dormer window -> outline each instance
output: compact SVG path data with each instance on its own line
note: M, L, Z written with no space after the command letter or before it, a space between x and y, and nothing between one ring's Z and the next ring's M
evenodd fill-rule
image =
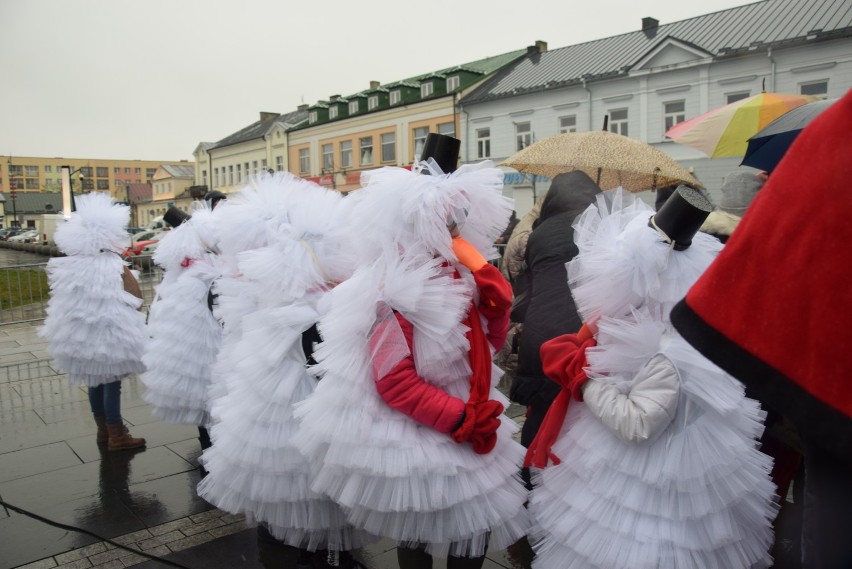
M318 115L316 111L310 111L309 116L309 123L313 124L313 123L317 122L318 118Z
M378 95L373 95L369 97L368 98L368 110L372 110L378 107L379 101Z
M349 114L354 114L358 112L359 110L359 100L349 101Z
M398 104L401 100L401 91L399 90L394 90L390 92L390 105L394 105Z
M459 88L460 84L460 79L458 75L454 75L456 76L451 76L446 79L446 89L448 93L453 91Z
M329 110L329 118L332 119L337 118L339 110L337 106L331 106Z
M433 85L431 81L427 82L421 84L421 98L425 98L433 94Z

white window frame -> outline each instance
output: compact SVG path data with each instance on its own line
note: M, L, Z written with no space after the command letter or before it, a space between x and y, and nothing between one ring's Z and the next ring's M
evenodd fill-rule
M609 119L609 131L618 134L625 136L629 136L629 109L625 107L623 108L611 109L608 111ZM621 117L621 113L623 113L623 118Z
M299 174L310 174L310 148L302 148L298 150L299 160Z
M285 170L284 169L284 157L281 155L277 156L276 157L276 170L280 172ZM310 154L308 154L309 160L310 158Z
M368 111L376 109L379 105L379 99L378 95L373 95L368 97L368 108L367 106Z
M353 100L348 103L348 106L349 114L354 114L358 112L359 110L359 100Z
M401 90L397 89L391 91L389 97L389 105L395 105L401 103Z
M460 84L460 78L457 74L446 78L446 86L447 94L459 88Z
M664 133L674 126L685 120L685 100L680 100L662 102L663 124ZM681 106L679 110L674 109L671 107L677 105Z
M520 122L518 123L514 123L516 140L516 151L519 151L531 145L532 143L532 131L530 122Z
M326 143L321 146L322 163L322 167L323 171L333 171L334 167L334 158L333 143Z
M341 141L339 144L341 168L348 168L352 167L352 140L347 140L345 141Z
M396 155L395 132L389 132L380 134L381 154L381 159L382 163L396 162Z
M233 185L234 183L234 169L233 165L229 165L228 168L228 185Z
M313 123L317 122L318 118L318 114L317 111L310 111L309 114L309 123L313 124Z
M420 88L420 92L421 98L426 98L434 93L434 86L432 81L422 82Z
M491 152L491 146L490 127L485 127L487 128L476 129L476 137L477 159L485 159L490 158Z
M427 137L430 131L428 126L414 127L412 138L413 138L414 158L415 160L419 160Z
M373 136L359 137L359 162L361 166L373 165Z
M329 119L333 119L338 117L339 110L337 106L336 105L329 108Z
M237 164L236 167L236 183L241 183L242 179L242 169L241 164Z
M456 131L454 122L447 122L438 124L436 128L438 134L455 137L455 133Z
M558 131L560 134L577 132L577 126L576 115L568 115L559 117L559 126Z
M828 97L828 89L829 79L819 79L821 80L810 81L799 83L799 93L802 95L813 95L825 99ZM820 86L818 85L824 85L825 89L823 90L825 91L817 92L806 93L808 87Z

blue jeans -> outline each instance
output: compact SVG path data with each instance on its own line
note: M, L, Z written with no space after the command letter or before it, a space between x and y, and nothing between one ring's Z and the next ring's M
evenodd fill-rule
M88 392L92 413L96 416L105 416L107 424L117 424L122 422L120 407L121 381L117 380L113 382L88 388Z

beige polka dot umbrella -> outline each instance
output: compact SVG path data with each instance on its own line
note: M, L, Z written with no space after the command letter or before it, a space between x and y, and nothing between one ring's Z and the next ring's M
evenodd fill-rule
M540 175L552 178L561 173L579 170L590 176L604 190L620 187L632 192L639 192L681 183L685 183L698 187L703 187L690 173L669 156L646 143L607 131L585 132L559 134L536 142L518 152L500 164L527 173Z

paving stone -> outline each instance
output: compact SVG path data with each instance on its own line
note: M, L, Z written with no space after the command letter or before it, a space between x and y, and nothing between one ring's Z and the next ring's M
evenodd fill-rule
M129 553L125 550L120 548L114 548L98 554L93 555L88 558L94 566L102 564L117 559Z
M221 517L226 514L222 511L214 508L214 509L190 516L190 519L195 523L200 523L212 518L217 518Z
M193 524L187 527L180 528L180 531L187 536L192 536L216 528L226 525L228 525L223 518L214 518L201 523Z
M84 558L84 559L77 560L69 563L56 566L56 569L86 569L92 567L92 563L88 559Z
M93 565L93 569L123 569L125 566L121 560L113 560L106 563L94 566Z
M209 532L204 532L189 536L184 538L167 544L169 549L174 552L193 547L216 539L216 536Z
M160 535L147 540L144 540L136 544L139 549L145 551L160 545L169 543L185 537L178 529L164 534Z
M41 560L18 567L17 569L51 569L56 568L57 564L53 557Z
M141 563L149 561L155 562L156 561L145 556L133 553L127 555L120 558L122 564L121 567L127 567L140 564ZM160 545L144 551L146 554L160 557L167 557L172 551L165 545Z
M241 521L229 525L217 528L210 530L210 533L217 538L238 532L246 529L245 521Z
M129 545L153 537L152 533L147 529L137 531L114 538L113 541L123 545ZM107 544L107 548L115 548L111 544Z
M106 551L105 543L99 542L55 556L57 564L62 564L91 556L97 554L102 553Z
M175 530L179 530L193 525L193 521L189 518L183 518L149 528L149 530L152 536L159 536Z

